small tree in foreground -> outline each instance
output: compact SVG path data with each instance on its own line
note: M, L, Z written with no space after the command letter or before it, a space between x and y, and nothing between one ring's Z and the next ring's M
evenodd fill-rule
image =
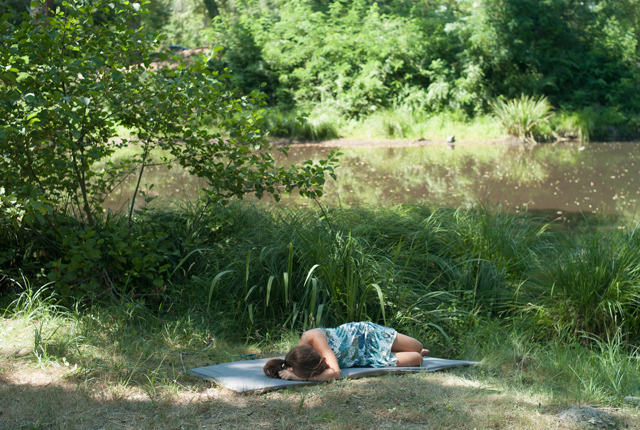
M263 94L256 92L240 97L226 89L227 73L210 70L206 56L188 61L155 53L162 38L135 30L142 4L123 0L66 1L50 15L25 16L20 25L13 25L8 13L0 18L0 199L0 219L4 229L12 223L12 234L0 247L0 271L44 266L34 276L46 275L65 294L81 295L116 284L162 288L170 265L185 250L178 244L168 241L161 225L132 225L133 202L126 218L102 217L102 204L107 195L128 175L138 175L132 201L138 193L145 167L151 163L152 149L158 148L175 161L207 183L205 190L206 202L221 204L247 194L275 196L295 190L308 197L321 196L326 173L333 176L337 153L315 163L308 161L301 166L277 167L262 125ZM118 149L135 143L142 149L128 159L115 160L110 156ZM117 127L125 127L138 137L134 141L118 139ZM34 0L32 11L43 3ZM153 59L166 60L154 64Z
M23 21L19 26L10 25L8 13L0 22L0 118L0 177L6 200L19 207L29 219L41 219L54 212L70 214L92 225L104 199L123 177L136 171L140 178L149 162L152 148L162 148L191 173L207 180L206 194L210 200L217 202L251 193L261 197L266 193L277 196L297 188L303 195L320 196L325 173L333 174L334 154L317 164L309 162L302 166L276 167L270 146L261 127L263 95L257 92L241 97L224 90L228 74L207 69L207 58L199 57L187 64L179 57L161 67L151 61L154 56L166 61L166 54L152 54L161 40L158 35L147 35L131 26L143 11L140 4L123 0L96 1L90 2L67 2L50 17ZM143 147L138 155L123 161L110 161L109 157L115 150L132 143ZM116 126L125 126L137 135L136 143L116 138Z

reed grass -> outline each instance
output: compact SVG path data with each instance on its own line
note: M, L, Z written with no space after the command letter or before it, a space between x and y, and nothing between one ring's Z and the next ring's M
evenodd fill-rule
M640 337L640 326L638 322L638 305L640 301L640 251L637 231L624 228L615 230L598 228L594 231L586 233L577 244L573 238L567 239L553 250L546 262L540 266L540 274L537 280L540 287L540 318L549 322L548 329L553 331L557 336L566 335L576 340L582 338L587 339L592 335L604 338L612 337L621 330L634 341Z
M583 142L588 142L592 137L597 125L597 116L594 109L586 108L579 111L567 111L563 110L557 113L554 117L552 123L554 131L559 138L577 139Z
M552 108L545 96L535 97L522 94L519 98L506 101L502 100L496 100L491 104L494 114L502 124L509 135L517 137L525 141L536 143L535 137L540 131L542 125L547 122L552 115L551 110Z
M470 119L462 114L447 112L435 114L405 107L397 107L392 109L376 112L364 118L349 123L341 133L353 137L362 137L370 139L406 139L444 142L449 137L453 135L459 141L483 142L500 140L507 137L500 128L498 123L489 115L480 115Z
M474 376L512 384L557 398L618 404L625 395L637 395L640 370L637 351L640 255L637 230L603 224L570 230L547 219L512 213L498 206L479 205L471 209L452 209L415 205L368 208L299 208L235 204L222 208L184 207L140 214L146 223L159 223L176 248L162 296L137 295L132 288L117 288L117 295L103 295L101 301L81 301L77 307L63 307L54 293L55 284L40 288L20 279L13 290L22 291L6 306L5 317L31 324L28 342L35 364L64 363L77 367L76 377L140 389L155 406L179 390L187 367L233 360L246 353L269 354L292 347L301 330L317 326L330 326L353 320L369 320L389 325L422 340L435 356L484 360L486 366Z
M471 119L462 114L449 112L436 114L402 106L374 112L367 116L356 118L341 117L333 107L328 105L319 105L313 107L308 114L303 115L299 112L283 112L276 110L270 112L266 117L266 125L273 137L304 141L315 141L330 140L342 137L353 139L372 140L384 139L389 140L421 140L444 141L453 134L458 140L480 142L500 140L507 137L491 115L480 115Z
M337 138L339 133L338 126L335 119L326 115L317 115L308 117L294 112L285 112L271 111L266 118L266 125L273 137L285 138L294 140L311 141L318 141L329 140Z

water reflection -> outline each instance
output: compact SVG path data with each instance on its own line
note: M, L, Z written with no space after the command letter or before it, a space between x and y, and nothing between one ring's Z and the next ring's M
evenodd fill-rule
M146 166L141 184L141 189L147 197L156 197L152 204L157 205L164 205L198 199L202 185L206 183L191 175L179 165L175 165L169 170L165 164L157 166ZM109 195L103 204L103 208L115 211L126 211L133 195L137 179L137 175L131 174ZM137 210L146 204L144 196L138 195L135 201L135 206Z
M329 180L325 188L325 195L319 201L330 205L385 204L428 201L451 207L469 207L480 201L505 204L517 211L526 207L531 210L635 215L637 200L640 195L640 162L638 154L640 142L625 143L558 144L541 145L533 149L501 145L456 145L454 150L444 145L429 145L417 147L350 147L342 149L341 166L337 171L338 181ZM182 170L159 167L145 178L147 184L155 183L154 192L163 197L157 201L163 204L172 199L192 198L198 195L199 183ZM331 149L308 145L291 148L286 164L299 163L308 159L320 159ZM106 203L111 208L125 203L133 189L133 184L125 184L123 189ZM283 199L287 204L309 203L304 199L293 195Z

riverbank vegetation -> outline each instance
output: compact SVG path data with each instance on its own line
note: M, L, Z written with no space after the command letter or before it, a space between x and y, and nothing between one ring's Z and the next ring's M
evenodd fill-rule
M174 2L165 0L165 10L173 7L173 18L156 19L154 26L166 32L172 41L191 47L203 44L225 47L211 62L218 68L228 67L233 73L232 85L243 94L256 89L263 83L270 105L278 111L296 115L305 111L314 123L326 121L326 111L341 119L332 123L339 134L347 134L352 127L341 128L345 122L360 123L389 112L432 118L445 113L454 114L468 122L494 113L494 107L520 97L546 97L556 117L545 130L539 130L538 138L550 140L559 138L620 139L637 136L640 119L639 65L640 6L635 1L578 1L570 0L534 1L488 0L479 2L438 0L425 2L399 1L250 0L203 2L197 0ZM426 130L410 136L434 140L437 134ZM397 128L390 128L381 136L398 137ZM183 20L179 29L175 25L175 15L180 12ZM214 14L202 4L214 3L218 6ZM322 132L315 136L302 133L299 138L324 138ZM480 132L473 140L484 140ZM154 17L163 9L158 5Z
M390 117L408 117L419 120L420 127L384 126L374 131L374 138L405 138L437 140L445 133L435 125L442 116L454 116L464 123L482 122L500 112L500 107L523 97L547 98L553 119L535 131L537 140L573 139L616 140L638 137L640 122L640 91L636 84L640 77L640 7L636 1L570 0L535 1L489 0L480 2L439 0L422 2L399 0L370 1L282 0L162 0L144 4L149 10L137 23L145 33L162 32L174 51L204 46L224 48L209 58L209 67L233 72L229 85L238 95L262 90L267 96L268 105L275 110L274 118L308 116L308 122L303 128L291 123L281 129L284 137L306 140L322 140L340 135L367 138L373 133L367 123L384 121ZM10 0L0 3L0 12L12 7L20 11L28 9L28 0ZM492 140L479 128L468 140L478 141ZM499 139L514 131L506 124ZM63 6L53 0L54 7Z

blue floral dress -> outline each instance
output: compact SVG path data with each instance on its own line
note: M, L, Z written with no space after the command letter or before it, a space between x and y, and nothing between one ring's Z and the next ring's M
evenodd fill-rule
M326 332L328 344L336 357L340 368L359 367L391 367L396 366L397 359L395 355L391 353L391 347L397 335L396 330L369 322L354 322L344 324L336 328L321 328Z

